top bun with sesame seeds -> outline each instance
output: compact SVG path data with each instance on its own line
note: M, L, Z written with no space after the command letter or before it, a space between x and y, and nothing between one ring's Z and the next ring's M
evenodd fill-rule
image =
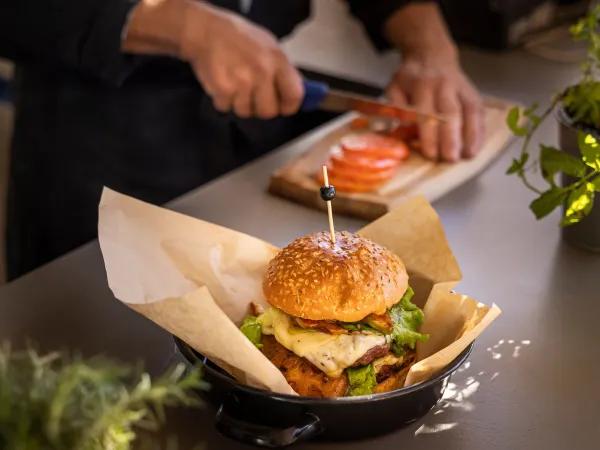
M336 232L336 243L332 244L329 232L320 232L297 239L284 248L270 263L268 272L263 282L263 291L268 302L288 314L302 319L347 322L358 322L370 314L378 315L383 314L400 300L408 288L408 275L402 261L393 253L368 239L359 235L346 232Z

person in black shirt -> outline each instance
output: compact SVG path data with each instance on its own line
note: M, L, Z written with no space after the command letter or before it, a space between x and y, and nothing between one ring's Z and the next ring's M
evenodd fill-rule
M13 279L95 238L99 196L104 185L152 203L162 204L279 145L306 129L310 118L298 111L303 95L301 76L278 47L278 42L310 15L310 0L222 0L213 2L184 0L0 0L0 54L17 62L13 101L16 109L11 158L7 222L8 279ZM385 92L397 104L409 103L424 109L444 113L457 119L436 128L426 124L421 131L421 148L426 157L454 160L475 155L482 136L482 104L479 95L460 68L457 53L435 1L422 0L347 0L351 13L361 21L375 46L381 50L395 46L403 53L402 63Z

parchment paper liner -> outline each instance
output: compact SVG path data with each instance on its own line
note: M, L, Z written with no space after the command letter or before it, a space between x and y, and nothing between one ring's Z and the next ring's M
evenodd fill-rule
M284 394L295 394L279 370L266 359L236 327L247 313L250 301L266 305L261 286L269 262L280 249L254 237L142 202L105 188L101 200L99 212L99 239L110 287L117 298L185 342L225 370L242 383ZM410 284L416 292L414 301L424 308L425 318L421 331L431 335L427 342L417 344L417 362L412 366L406 381L406 386L428 380L450 363L501 313L495 304L491 308L467 296L450 292L463 276L448 244L440 219L424 197L416 197L362 229L360 233L399 255L408 269Z

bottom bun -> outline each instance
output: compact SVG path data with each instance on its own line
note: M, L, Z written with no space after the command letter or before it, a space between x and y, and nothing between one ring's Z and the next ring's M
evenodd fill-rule
M262 346L261 351L282 373L293 390L300 396L328 398L344 397L350 387L346 373L337 378L330 378L306 359L295 354L283 346L272 336L263 335L261 342ZM382 370L377 374L378 383L373 390L373 393L381 393L403 388L410 366L415 362L415 355L412 351L404 357L401 364L393 367L385 365L385 375Z

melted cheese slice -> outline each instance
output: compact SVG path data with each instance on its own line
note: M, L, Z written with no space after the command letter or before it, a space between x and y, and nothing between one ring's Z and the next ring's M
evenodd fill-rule
M373 333L356 333L341 335L334 335L310 330L306 330L293 326L291 317L277 308L271 308L258 318L261 325L263 334L273 335L280 344L297 355L305 358L321 370L328 376L333 378L341 376L343 370L352 365L374 347L387 344L386 336Z

